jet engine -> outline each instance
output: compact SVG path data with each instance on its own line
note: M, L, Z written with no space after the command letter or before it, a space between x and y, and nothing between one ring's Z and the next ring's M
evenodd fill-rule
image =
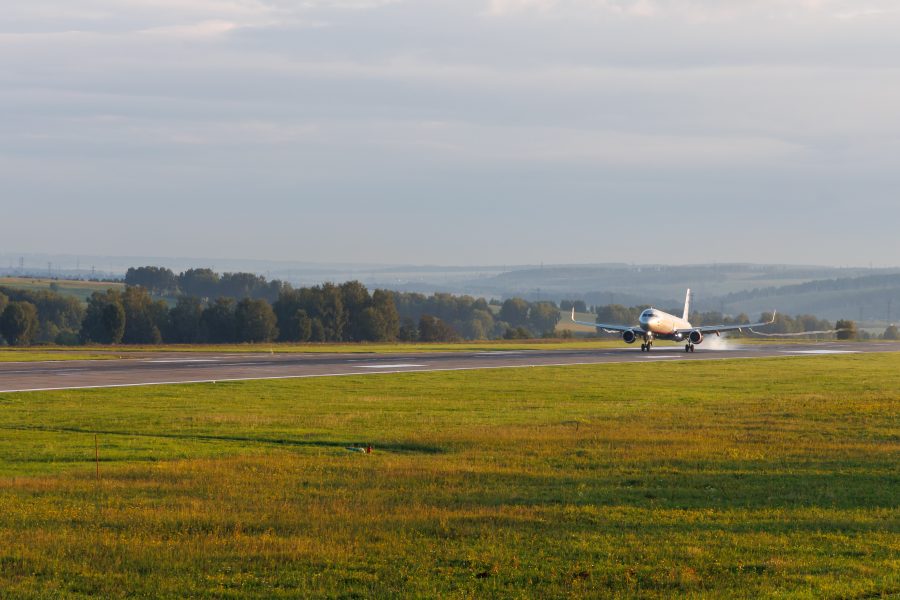
M636 336L634 332L630 330L626 330L628 331L623 332L623 339L626 343L631 344L635 342L636 338Z
M692 344L701 344L703 339L703 334L699 330L695 330L690 333L689 339Z

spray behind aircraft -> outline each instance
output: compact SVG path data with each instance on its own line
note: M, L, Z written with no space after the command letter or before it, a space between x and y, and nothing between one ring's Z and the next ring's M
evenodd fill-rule
M623 340L629 344L634 343L638 338L642 339L641 350L649 352L655 339L671 340L677 342L685 341L685 352L694 352L694 346L702 343L705 335L714 334L719 335L723 332L763 327L774 323L775 311L770 321L750 324L726 325L692 326L688 319L691 306L691 290L688 288L685 300L683 315L679 317L651 307L643 311L639 318L639 326L618 325L582 322L575 320L575 313L573 308L571 318L573 323L595 327L599 331L622 333Z

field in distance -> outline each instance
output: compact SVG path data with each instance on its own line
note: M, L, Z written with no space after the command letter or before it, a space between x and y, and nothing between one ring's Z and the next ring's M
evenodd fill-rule
M209 597L435 597L532 596L877 597L900 593L898 496L900 354L867 354L794 359L608 365L171 386L0 395L0 589L14 597L92 596ZM100 480L96 478L95 433L99 442ZM346 449L373 444L373 454Z
M62 294L76 297L83 301L87 300L93 293L98 291L102 292L108 289L124 289L124 283L93 281L82 281L42 278L14 277L0 277L0 287L5 287L35 291L55 291Z

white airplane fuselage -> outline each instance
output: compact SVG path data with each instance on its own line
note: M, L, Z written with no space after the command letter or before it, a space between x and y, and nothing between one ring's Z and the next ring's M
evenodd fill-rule
M693 329L692 325L686 319L678 317L657 309L650 308L645 310L639 317L639 325L648 338L669 339L676 341L682 341L686 337L679 331L689 330Z

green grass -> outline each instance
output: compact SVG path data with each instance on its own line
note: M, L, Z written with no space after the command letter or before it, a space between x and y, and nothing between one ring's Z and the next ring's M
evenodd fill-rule
M118 355L109 353L88 352L73 350L51 350L20 348L10 348L0 348L0 362L24 362L47 361L92 360L114 359L119 357Z
M55 285L55 291L61 294L73 296L83 301L87 300L93 292L111 289L124 289L124 283L92 281L81 281L59 280L44 278L10 277L0 277L0 287L5 287L35 291L51 291L51 285Z
M0 597L94 596L215 597L597 597L885 597L900 594L900 421L900 354L871 354L766 360L629 364L171 386L0 395ZM95 480L94 434L99 439L101 480ZM346 451L345 446L371 443L372 455Z
M469 352L527 350L553 350L591 349L623 347L624 343L620 339L554 340L537 339L516 341L493 340L446 343L351 343L268 343L246 344L187 344L92 346L69 347L63 346L40 346L39 350L32 348L0 348L0 352L28 354L37 351L44 352L111 353L117 356L132 353L159 352L214 353L356 353L389 354L431 352Z

